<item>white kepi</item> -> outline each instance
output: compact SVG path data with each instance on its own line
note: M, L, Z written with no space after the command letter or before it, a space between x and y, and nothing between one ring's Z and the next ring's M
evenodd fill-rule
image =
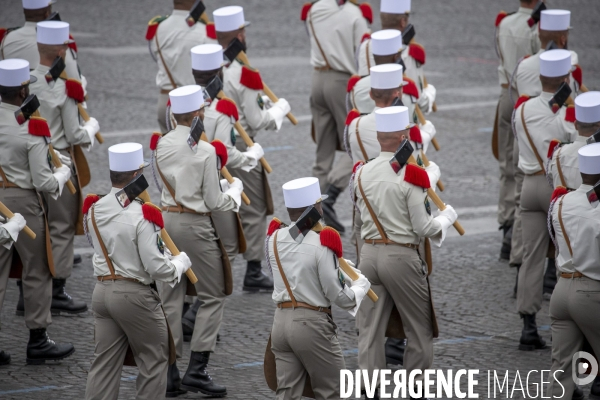
M138 143L122 143L112 146L108 149L109 155L109 170L116 172L124 172L135 171L139 169L147 167L150 164L143 159L143 146Z
M237 30L245 27L251 24L249 23L251 22L245 21L243 9L241 6L228 6L217 9L213 12L213 16L215 25L215 30L219 32L229 32Z
M543 52L540 56L540 75L542 76L551 78L564 76L569 74L573 68L571 62L571 52L563 49L556 49Z
M0 61L0 86L9 87L17 87L24 86L30 83L35 83L38 79L34 76L30 75L29 62L22 59L9 59Z
M371 47L373 55L383 56L395 54L399 53L403 47L402 36L400 31L395 29L388 29L375 32L371 36Z
M199 71L211 71L219 69L224 65L223 50L222 46L217 44L204 44L193 47L191 50L192 69Z
M198 85L187 85L175 89L169 92L169 95L171 107L171 112L174 114L183 114L197 111L205 106L205 102L202 88Z
M388 107L379 109L375 111L376 127L377 132L395 132L410 129L414 124L410 123L409 114L409 109L404 106L395 106L393 107Z
M582 147L578 150L578 154L579 168L581 173L591 175L600 174L600 143L593 143Z
M22 0L22 4L24 9L33 10L45 8L55 3L54 1L46 0Z
M409 14L411 10L411 0L381 0L380 9L380 13L399 14Z
M576 120L583 123L595 123L600 121L600 92L596 91L592 91L581 94L575 98L575 110Z
M565 10L551 9L553 10L545 10L541 12L540 23L540 29L548 31L565 31L570 29L570 21L571 11Z
M69 36L69 25L67 22L59 21L42 21L37 23L37 43L49 45L66 45L74 42Z
M396 89L408 82L403 82L403 69L401 65L397 64L382 64L370 68L371 89Z
M301 208L308 207L326 199L329 196L321 194L319 182L318 178L314 177L306 177L293 180L286 183L282 186L285 205L288 208Z

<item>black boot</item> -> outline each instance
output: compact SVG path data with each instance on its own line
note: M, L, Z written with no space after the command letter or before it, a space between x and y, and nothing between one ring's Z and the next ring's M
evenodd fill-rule
M262 266L261 261L247 261L247 267L246 274L244 279L243 290L255 292L261 290L273 290L273 279L262 271Z
M176 363L172 363L174 364L168 366L167 381L166 398L172 398L187 393L187 391L180 389L181 380L179 372Z
M76 265L82 262L82 258L80 254L74 254L74 262L73 260L74 265Z
M327 225L335 229L341 233L345 232L345 228L339 220L335 211L333 207L338 197L342 190L330 184L326 193L329 197L322 202L323 217Z
M585 396L583 390L577 386L575 386L574 392L572 396L572 400L584 400L585 398Z
M16 315L19 316L24 316L24 302L22 284L22 280L17 280L17 285L19 289L19 297L16 309Z
M544 283L543 292L551 295L557 282L557 276L556 269L555 258L548 258L547 264L547 268L544 275Z
M513 298L515 298L516 300L517 295L518 285L519 273L520 269L520 265L517 265L516 268L517 272L516 275L514 288L513 293Z
M48 336L45 328L39 328L30 330L30 336L27 348L27 356L26 360L27 364L34 365L44 364L47 361L56 361L61 360L69 356L76 351L71 343L63 344L57 344L52 340Z
M388 338L385 344L385 349L386 361L388 364L399 365L403 365L403 362L405 347L406 344L404 339Z
M589 400L600 400L600 376L597 376L593 382L591 387L590 392Z
M61 312L72 314L77 314L85 312L89 309L88 308L85 302L73 300L69 294L65 290L66 279L53 279L53 287L51 309L52 315L60 315Z
M498 229L503 231L503 236L500 257L501 260L510 260L511 245L513 228L512 224L505 223Z
M9 354L4 351L0 351L0 366L10 364L11 359L10 354Z
M227 395L226 387L215 384L207 371L207 368L209 360L210 352L192 352L191 355L189 365L185 375L182 380L180 387L182 389L196 393L198 392L215 397L221 397Z
M520 340L519 350L528 351L532 351L538 349L546 349L546 343L540 336L537 329L535 318L535 314L521 314L522 319L523 317L524 326Z

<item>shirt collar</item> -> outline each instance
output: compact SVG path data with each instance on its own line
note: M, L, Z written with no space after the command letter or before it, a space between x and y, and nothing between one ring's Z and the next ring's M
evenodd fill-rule
M545 92L541 92L540 96L539 97L544 100L549 101L554 95L554 93Z
M45 75L50 69L50 67L48 66L43 65L39 63L35 70Z
M394 156L394 153L392 152L384 152L382 151L378 157L379 158L383 158L388 159Z
M37 22L29 21L25 21L24 27L28 28L32 28L33 27L34 29L37 28Z
M12 112L13 112L19 109L20 107L4 102L1 102L0 104L0 108L3 108L8 110Z
M576 138L575 142L586 142L589 137L585 137L585 136L578 135Z
M592 189L592 187L591 185L583 184L575 191L585 193L591 189Z
M184 10L180 10L176 9L178 10L173 10L172 15L175 16L180 16L187 17L189 15L189 11Z
M519 7L518 11L516 12L521 13L531 15L531 14L533 10L528 8L523 7Z

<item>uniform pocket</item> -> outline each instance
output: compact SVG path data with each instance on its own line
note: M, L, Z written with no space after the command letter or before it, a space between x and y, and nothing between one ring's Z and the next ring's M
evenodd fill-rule
M156 293L152 290L143 289L136 292L124 294L124 298L130 303L136 306L140 307L149 311L156 311L160 307L161 303L160 299Z

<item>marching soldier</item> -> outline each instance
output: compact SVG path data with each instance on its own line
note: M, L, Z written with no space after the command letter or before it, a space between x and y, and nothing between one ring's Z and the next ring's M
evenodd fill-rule
M146 38L150 43L151 54L157 63L158 67L156 82L159 92L157 108L157 121L163 133L168 131L165 117L167 103L169 99L168 93L177 87L194 84L194 79L189 69L190 61L190 51L194 46L206 43L212 43L216 37L214 31L214 25L188 18L192 9L195 4L195 0L173 0L174 8L171 15L154 17L148 24Z
M437 326L430 293L427 267L418 251L419 244L422 238L431 238L436 245L440 246L445 237L447 229L458 219L456 213L450 205L435 218L431 217L426 189L430 186L427 172L418 166L407 163L397 175L389 164L399 146L409 135L410 123L407 107L398 106L380 109L375 112L377 135L381 150L380 154L357 171L352 185L363 223L361 234L364 244L361 253L361 270L371 283L371 287L380 299L376 302L365 300L359 309L357 318L359 327L359 368L370 371L387 368L384 347L384 339L389 316L393 306L397 306L408 339L403 364L408 373L415 369L425 370L431 367L433 360L433 337Z
M329 248L323 236L322 226L318 223L304 235L304 239L299 244L290 233L290 229L274 221L267 240L268 262L272 268L275 286L272 297L277 306L271 333L271 350L275 356L277 373L277 399L301 399L306 377L310 377L312 388L316 399L340 399L339 373L341 369L345 369L345 362L337 337L337 328L331 317L331 307L333 303L354 315L370 286L369 282L360 272L357 280L351 281L339 267L336 254ZM320 187L317 177L294 179L282 185L283 194L289 217L292 223L296 222L308 208L313 206L322 215L321 201L326 197L321 195ZM335 233L338 241L340 236Z
M553 183L554 187L562 186L570 190L574 190L581 185L581 177L578 165L578 150L585 145L589 137L600 131L600 113L598 108L600 107L600 92L587 92L576 97L575 102L575 112L576 120L574 125L578 134L574 142L565 144L553 149L549 166L548 173L549 178Z
M139 370L136 398L155 398L166 390L166 377L171 338L167 321L156 288L155 281L162 281L169 285L178 284L192 262L184 252L174 257L166 251L160 235L160 229L164 226L160 212L154 205L146 204L137 197L140 193L130 192L123 188L135 186L136 179L141 177L145 165L142 145L137 143L123 143L109 147L109 164L112 187L108 195L102 197L89 195L85 205L86 223L92 239L95 252L93 259L94 275L97 279L92 298L95 332L95 356L88 374L85 400L118 398L123 361L129 346Z
M525 173L520 205L523 234L523 262L518 274L517 309L524 323L519 349L527 351L546 348L545 342L538 333L535 319L536 313L540 310L543 297L543 281L544 267L550 239L547 233L547 216L552 190L545 177L546 167L541 155L547 154L552 139L569 142L575 139L576 132L574 127L573 108L568 109L561 104L554 103L554 107L548 103L554 100L554 95L563 83L568 83L571 69L571 53L566 50L551 50L540 54L540 78L543 90L540 96L527 101L525 96L519 99L520 104L515 112L514 122L519 143L519 169Z
M244 183L245 192L252 203L239 209L244 232L247 239L247 247L243 257L247 262L247 268L242 289L249 291L272 290L274 281L262 271L262 260L264 260L264 240L267 229L265 218L273 213L272 198L266 172L261 164L248 171L241 168L232 168L230 172ZM224 78L224 93L238 105L239 121L250 137L254 138L260 130L279 130L287 113L291 110L288 102L281 97L277 103L266 102L262 92L263 84L259 73L236 58L223 70ZM227 48L233 40L238 39L245 47L245 27L250 23L245 21L243 8L238 6L229 6L213 11L218 42L223 48ZM236 147L244 153L249 149L242 140L236 142Z
M173 114L178 126L159 140L156 150L156 166L164 184L162 192L161 203L167 230L182 251L186 251L192 261L192 268L197 276L202 277L194 286L201 304L197 313L191 344L191 355L188 369L179 386L179 373L174 363L168 372L170 392L166 395L173 396L190 391L216 396L226 395L226 388L213 382L207 371L210 353L214 351L219 330L222 321L226 295L231 294L231 270L228 258L219 238L211 216L212 211L238 211L241 202L242 182L237 179L230 185L222 180L223 194L219 185L217 156L212 145L196 138L197 146L187 143L195 132L191 131L192 124L203 118L205 101L201 86L189 85L171 91L169 95ZM162 284L161 291L164 306L174 337L178 358L182 358L183 346L181 326L182 308L186 291L187 278L173 287Z
M0 309L3 302L14 252L16 251L23 265L22 276L22 286L25 322L30 334L27 350L27 364L41 364L48 360L60 360L71 355L75 350L71 344L57 344L48 337L46 329L51 322L52 274L54 270L51 253L46 244L46 216L37 193L47 193L57 199L71 175L71 171L67 166L51 169L47 159L58 154L49 154L48 144L50 133L47 123L43 118L31 115L35 109L36 98L29 97L29 84L35 82L36 77L30 74L28 61L14 59L0 61L0 95L2 99L0 106L0 177L2 181L0 193L0 201L13 212L21 214L36 235L36 240L23 236L10 249L0 245ZM19 112L20 108L27 99L28 108Z
M339 194L345 189L352 170L351 162L344 156L334 163L336 151L343 149L343 136L346 116L345 97L348 79L357 72L354 56L364 35L369 32L366 19L362 11L367 8L370 12L370 6L360 5L352 1L346 1L341 7L336 0L320 0L303 8L302 18L306 23L311 43L311 64L314 68L310 101L314 139L317 144L316 158L312 174L319 179L321 190L327 194L329 198L322 204L325 222L340 232L344 232L345 228L339 220L333 207ZM336 34L332 35L333 30Z
M99 123L92 117L81 126L77 102L71 91L72 85L78 86L81 94L83 90L79 84L70 80L46 78L52 75L51 69L57 61L63 60L68 50L69 36L69 24L61 21L44 21L37 24L37 39L41 62L31 74L37 78L37 82L31 85L31 91L39 97L41 114L47 118L52 137L52 144L69 166L76 163L74 158L75 146L83 146L89 149L95 143L95 135L99 130ZM71 180L76 189L76 194L65 190L57 200L45 193L55 269L53 284L52 311L57 314L61 312L76 314L87 311L87 306L84 302L74 300L65 290L66 279L70 277L73 268L74 252L73 243L80 217L81 199L81 188L79 183L78 166L73 165Z
M558 247L557 266L560 277L551 298L550 309L552 339L552 375L555 379L550 379L549 392L555 398L561 397L568 398L584 398L582 391L575 384L571 375L575 368L572 364L574 354L582 349L585 339L589 342L595 354L600 354L599 320L595 317L600 311L600 305L597 300L597 294L600 290L600 255L597 243L600 233L600 211L597 207L597 196L594 201L590 199L590 192L595 193L593 188L600 180L600 144L595 143L579 148L578 153L578 162L582 183L576 190L568 193L562 188L555 190L552 196L553 204L551 211L552 225ZM587 116L596 120L600 119L600 103L596 102L594 106L588 108ZM590 399L595 399L599 394L597 377L592 388Z
M537 33L537 22L531 18L532 11L537 4L537 0L520 0L520 6L517 12L510 14L503 12L499 13L496 19L496 47L500 62L498 69L501 91L496 112L492 142L492 147L497 156L500 172L500 185L498 209L498 222L504 234L500 255L501 259L509 260L509 265L517 267L522 264L523 251L522 246L520 212L519 205L523 175L518 168L518 147L514 140L511 123L514 107L514 102L511 98L511 90L516 92L516 88L510 86L510 78L518 62L522 57L536 53L540 48L540 42Z

